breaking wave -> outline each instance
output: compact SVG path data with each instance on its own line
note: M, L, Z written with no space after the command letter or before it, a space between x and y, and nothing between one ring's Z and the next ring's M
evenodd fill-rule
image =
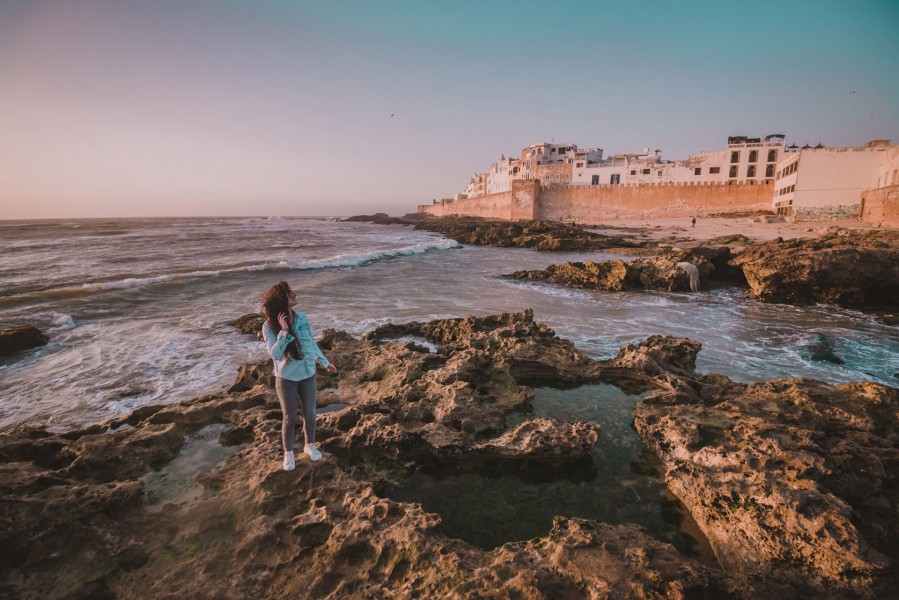
M294 263L286 261L278 261L235 267L226 267L218 269L163 274L145 277L132 277L109 281L93 282L22 294L18 298L33 296L47 296L62 297L133 288L155 284L174 282L191 279L218 276L223 274L245 272L305 270L364 266L374 262L438 250L445 250L462 247L457 241L446 239L435 239L430 241L393 249L377 251L365 251L335 255L320 259Z

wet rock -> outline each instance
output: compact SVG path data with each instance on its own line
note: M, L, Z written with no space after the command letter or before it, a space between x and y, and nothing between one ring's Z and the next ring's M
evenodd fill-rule
M8 356L44 345L49 342L49 337L42 332L36 327L28 325L0 329L0 356Z
M563 456L573 458L584 456L596 445L601 428L593 423L568 423L542 418L525 421L512 430L495 439L476 445L472 448L474 454L488 456L524 458L542 458Z
M110 596L125 598L168 597L557 597L560 592L610 599L632 592L650 597L691 598L733 587L723 574L684 557L632 526L613 527L581 520L559 520L549 536L487 552L438 533L439 518L416 505L380 498L374 491L380 483L364 462L386 453L405 461L422 455L447 460L481 457L499 462L552 459L554 465L583 455L596 441L597 425L533 419L504 432L504 415L527 406L533 394L515 377L557 377L560 383L574 383L606 374L641 379L641 373L613 361L593 362L526 312L477 319L467 318L385 327L361 339L329 330L321 341L342 371L320 377L320 386L347 404L345 409L319 416L320 443L327 457L315 464L301 457L292 473L280 470L280 414L264 362L244 368L234 391L167 406L144 407L107 425L61 433L26 427L0 433L0 525L8 541L0 549L0 570L17 575L4 579L4 593L19 597ZM226 423L221 443L246 443L247 447L196 479L206 489L197 498L150 513L139 476L175 457L189 432L212 423ZM393 333L421 336L438 346L437 352L387 337Z
M255 335L259 340L263 340L262 331L262 327L264 323L264 319L260 314L254 313L248 313L228 323L228 324L236 328L240 333Z
M318 377L322 395L347 406L318 416L318 439L326 458L315 464L300 456L295 471L281 471L280 413L265 361L245 367L233 391L166 406L144 407L107 424L64 433L25 427L0 432L0 572L7 573L0 589L12 597L114 596L124 598L169 597L330 597L715 598L873 596L891 588L899 535L895 521L897 457L896 390L871 384L826 385L804 380L786 380L748 386L719 375L697 376L694 369L699 343L660 335L623 349L613 360L593 361L526 312L385 326L361 338L329 330L319 343L342 370ZM546 536L485 551L440 533L440 518L417 505L378 497L384 479L375 466L383 456L400 465L428 459L451 465L474 459L499 469L532 461L539 465L571 465L596 443L596 425L534 419L506 428L509 412L526 412L533 396L528 382L569 386L612 379L655 391L637 407L635 423L643 438L664 460L667 481L708 534L727 573L694 562L634 526L559 518ZM196 479L205 489L194 499L150 513L140 477L178 455L189 432L213 423L225 423L220 443L248 445ZM436 350L393 337L424 337Z
M327 332L322 341L334 363L341 365L338 389L344 401L352 406L336 415L322 415L322 438L336 452L435 457L457 456L465 452L480 452L484 454L559 455L570 451L573 457L582 455L586 432L570 430L567 424L556 423L547 430L559 435L541 437L535 429L529 436L503 438L510 448L503 448L500 442L480 446L479 437L504 430L506 414L528 408L533 395L528 385L542 382L576 385L598 372L592 361L567 341L558 339L552 330L534 321L532 310L521 313L509 313L481 318L470 317L380 327L360 340ZM424 339L437 347L436 353L414 343L395 340L409 336ZM527 439L536 445L529 452L522 444Z
M899 231L891 230L857 231L829 231L815 239L778 240L752 246L732 261L733 265L742 268L750 288L750 294L760 301L793 304L802 306L820 303L838 304L845 307L871 309L881 308L894 309L899 305Z
M893 518L883 518L899 504L899 390L868 382L833 386L809 380L778 380L750 386L732 383L719 388L714 401L684 401L674 404L653 396L639 403L634 422L643 440L664 460L667 485L682 500L705 533L726 572L774 595L790 590L790 597L877 597L894 583L890 574L899 551L899 523ZM706 383L699 379L692 383L700 388Z
M530 578L540 598L712 598L721 600L751 596L752 589L743 588L714 570L682 559L670 545L655 541L635 525L611 525L580 519L556 518L551 532L547 537L524 543L507 544L495 553L498 562L525 567L532 564L535 569ZM496 581L497 589L506 590L511 582Z
M729 264L732 256L729 248L699 247L687 250L667 253L656 257L635 259L630 261L612 260L597 262L569 262L559 265L551 265L543 270L515 272L504 277L521 280L543 281L575 288L615 291L646 289L673 292L692 291L708 287L708 283L713 280L746 284L741 273Z
M376 213L372 215L358 215L340 219L343 222L368 222L376 224L385 225L397 224L402 225L410 225L411 223L408 219L395 217L391 217L386 213Z
M262 385L269 388L275 387L275 378L271 359L266 359L258 362L243 365L238 368L238 373L235 382L229 389L229 393L234 393L243 392L251 389L258 385Z
M449 217L426 220L416 224L416 229L438 232L463 244L509 247L529 248L542 251L560 251L593 250L615 248L637 248L645 246L646 242L632 240L623 236L609 236L586 231L580 228L549 221L536 221L514 222L464 217Z
M842 358L836 355L832 340L829 337L822 334L818 334L815 341L807 347L811 353L811 359L815 361L824 362L828 362L839 365L845 364Z

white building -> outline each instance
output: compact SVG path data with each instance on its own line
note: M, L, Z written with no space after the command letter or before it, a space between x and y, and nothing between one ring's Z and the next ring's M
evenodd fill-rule
M752 183L773 182L776 165L785 152L783 135L773 134L763 138L729 137L727 149L699 152L682 161L661 160L662 150L645 148L640 152L611 155L605 159L601 148L580 149L574 144L539 143L522 149L519 159L507 158L503 155L483 173L475 173L464 193L468 198L510 190L514 179L537 179L544 185L599 185L684 183Z
M519 159L506 158L502 153L499 160L491 165L486 174L486 194L490 194L505 191L511 190L511 184L512 180L517 178Z
M874 140L862 147L850 147L832 148L806 146L793 152L788 152L777 165L773 207L779 214L790 215L800 218L853 218L858 216L862 191L888 185L883 182L894 179L893 168L899 173L899 166L891 167L896 157L895 146L890 147L890 140Z

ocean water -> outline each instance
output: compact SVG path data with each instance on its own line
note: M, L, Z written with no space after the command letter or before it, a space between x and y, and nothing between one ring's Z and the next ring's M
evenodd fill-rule
M284 218L0 221L0 327L31 323L50 333L49 345L0 363L0 429L23 423L40 423L61 430L102 421L148 403L172 402L222 390L232 384L238 365L266 357L262 344L250 336L237 334L226 322L257 309L262 291L281 278L299 291L299 309L307 313L316 335L331 327L358 335L385 323L535 309L535 316L595 358L611 358L621 346L658 334L685 336L702 342L698 371L723 373L741 382L800 376L835 382L865 380L899 384L899 330L862 313L824 306L805 308L763 304L750 300L742 289L723 287L693 294L591 292L501 279L499 275L522 269L537 269L566 260L598 260L612 255L592 253L551 253L460 245L437 234L415 231L409 227ZM811 361L811 347L824 335L845 365Z
M665 487L660 461L645 449L632 423L634 405L649 392L630 394L611 384L595 384L567 390L536 388L531 412L510 414L506 424L511 427L529 418L544 417L567 421L587 421L601 424L601 433L597 444L584 460L548 462L506 461L490 465L484 461L454 462L444 465L413 465L385 488L384 494L396 500L419 502L426 511L438 513L442 518L440 528L444 533L483 548L491 549L510 541L528 540L549 533L556 515L595 519L613 524L638 523L655 538L672 544L681 551L715 566L715 560L706 539L686 509Z

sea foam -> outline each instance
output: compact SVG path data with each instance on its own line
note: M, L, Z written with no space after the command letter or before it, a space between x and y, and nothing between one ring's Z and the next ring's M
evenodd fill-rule
M365 251L335 255L321 259L292 263L283 260L236 267L226 267L218 269L163 274L146 277L133 277L101 282L91 282L21 295L22 297L35 296L69 296L132 288L163 283L176 282L182 280L218 276L223 274L245 272L307 270L364 266L373 262L439 250L446 250L461 247L457 241L445 239L434 239L429 241L393 249L377 251Z

